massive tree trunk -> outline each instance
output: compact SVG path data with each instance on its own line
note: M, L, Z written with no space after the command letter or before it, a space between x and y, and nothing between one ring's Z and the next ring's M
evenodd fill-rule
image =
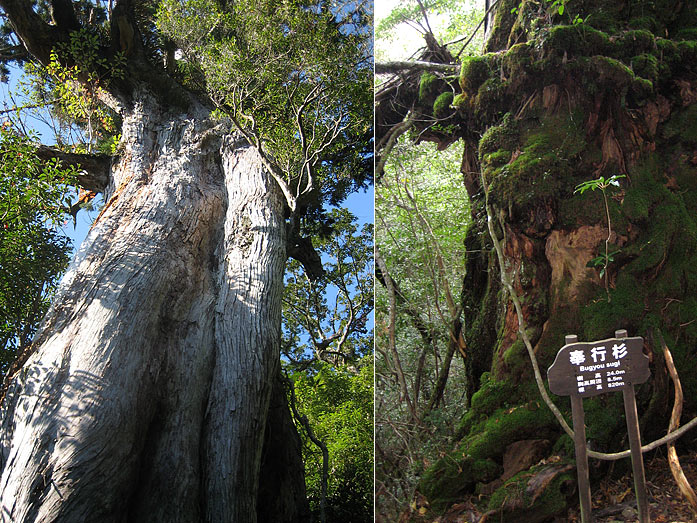
M479 484L481 493L499 491L488 501L498 520L541 521L564 512L570 474L562 471L547 484L547 494L524 499L525 478L548 473L538 467L513 478L506 467L506 449L521 441L544 438L550 454L573 460L573 446L540 398L520 331L523 327L544 372L569 334L577 334L582 342L612 337L619 327L646 338L645 349L652 359L652 380L638 388L644 442L664 434L668 427L669 382L660 349L651 340L656 329L666 335L683 377L696 398L695 371L697 273L693 262L697 249L695 184L697 107L695 58L697 50L697 11L692 3L569 1L563 14L541 2L504 0L499 4L485 56L464 58L458 83L445 74L416 72L386 88L378 99L377 131L387 137L401 119L414 122L414 135L446 145L459 138L466 142L461 172L473 205L474 222L468 233L464 308L470 409L460 424L454 449L425 472L419 487L436 509L458 502ZM621 450L625 430L621 395L609 394L585 401L587 434L595 450ZM600 192L573 193L580 182L623 174L619 188L608 190L609 217ZM524 325L520 323L510 292L500 283L503 270L521 301ZM503 267L497 262L486 221L491 220L505 257ZM448 114L435 113L436 100L457 90ZM604 256L608 235L612 260L592 267L587 262ZM567 400L554 398L570 420ZM695 414L696 403L687 401L686 415ZM609 278L599 277L604 265Z
M272 386L278 372L282 283L286 254L285 204L280 189L264 168L256 151L222 125L216 126L201 106L185 112L165 108L146 89L136 89L124 114L122 150L113 167L104 207L63 280L54 303L35 340L33 353L11 382L2 406L0 499L2 521L135 521L190 522L255 521L264 438ZM298 486L285 507L279 507L276 521L297 521L304 513L304 488ZM273 420L279 424L271 430L293 433L283 395L277 396ZM303 486L302 469L284 475ZM262 514L271 512L261 499Z

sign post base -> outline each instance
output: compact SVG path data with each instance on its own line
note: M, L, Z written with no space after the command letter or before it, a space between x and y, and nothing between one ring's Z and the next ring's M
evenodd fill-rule
M582 406L583 398L577 395L571 395L572 418L573 422L574 438L578 484L581 514L581 523L593 523L591 499L591 492L589 478L589 470L587 452L583 405Z
M554 362L548 369L548 379L551 393L570 396L571 401L580 504L582 523L593 523L583 406L583 398L614 391L622 391L623 395L639 517L639 523L650 523L649 513L635 396L634 385L645 382L650 376L648 356L643 353L643 339L639 337L629 338L625 329L615 331L615 338L591 342L579 343L577 335L567 335L564 347L558 352Z
M638 509L639 523L650 523L649 514L649 508L645 480L645 475L641 448L641 444L634 387L632 385L623 389L623 394L624 404L630 449L634 483Z

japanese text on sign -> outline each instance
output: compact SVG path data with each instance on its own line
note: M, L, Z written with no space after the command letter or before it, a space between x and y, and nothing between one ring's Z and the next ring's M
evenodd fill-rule
M564 346L558 353L554 363L548 370L548 378L552 392L562 395L577 394L583 396L589 396L620 389L629 384L643 383L649 377L648 357L642 353L643 339L635 336L635 338L611 339L587 343L572 343Z

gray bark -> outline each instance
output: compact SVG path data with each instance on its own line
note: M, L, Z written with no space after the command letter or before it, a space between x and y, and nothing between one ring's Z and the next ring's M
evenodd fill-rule
M286 245L283 194L262 166L256 151L205 118L205 112L169 115L146 93L136 92L133 105L124 116L123 150L114 165L104 207L63 280L54 303L36 337L31 356L11 381L0 412L0 521L135 522L255 522L261 456L272 384L278 367L281 297Z

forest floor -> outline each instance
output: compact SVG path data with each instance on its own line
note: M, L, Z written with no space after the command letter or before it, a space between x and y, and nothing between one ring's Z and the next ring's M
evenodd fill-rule
M686 500L682 496L672 475L665 455L655 454L644 459L645 473L648 499L650 506L650 522L655 523L697 523L697 519L693 515ZM619 477L610 470L600 482L591 480L593 514L595 523L631 523L638 522L633 477L631 470ZM425 514L421 516L411 511L404 512L399 519L399 523L410 522L449 523L464 523L485 521L491 523L498 521L499 516L492 513L484 514L475 495L463 502L452 506L445 515L435 518ZM679 456L681 466L686 477L693 488L697 490L697 450ZM579 507L575 504L566 515L555 519L553 523L580 523ZM379 518L375 521L389 521Z
M687 502L682 496L672 475L666 457L655 456L645 461L645 472L648 498L650 506L650 519L652 523L680 523L697 522L691 511ZM611 478L605 479L592 489L593 514L597 523L634 522L638 521L632 471L619 478ZM687 478L693 488L697 490L697 451L679 456L680 463ZM580 522L579 510L575 508L570 510L565 522L573 523Z

